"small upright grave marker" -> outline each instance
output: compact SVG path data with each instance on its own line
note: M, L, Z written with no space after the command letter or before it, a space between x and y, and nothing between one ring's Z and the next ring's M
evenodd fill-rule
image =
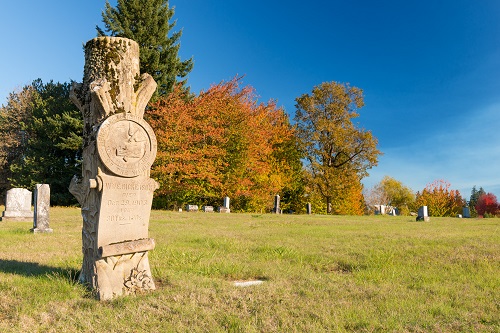
M34 233L50 233L53 231L49 226L50 195L50 186L47 184L37 184L35 190L35 197L34 224L31 230Z
M280 205L280 197L279 195L275 195L274 202L274 204L273 213L278 214L282 213L281 212Z
M312 214L312 210L311 203L307 203L306 207L306 211L308 215Z
M471 217L470 212L470 208L468 207L463 207L463 211L462 214L463 218L469 218Z
M421 206L418 211L418 215L416 219L418 221L430 221L428 214L427 206Z
M219 207L219 212L222 213L230 213L230 199L229 197L225 197L224 199L224 203L222 207Z
M6 195L5 206L5 210L2 214L2 221L26 221L33 222L34 213L31 210L32 196L32 192L26 189L18 188L14 188L7 191Z

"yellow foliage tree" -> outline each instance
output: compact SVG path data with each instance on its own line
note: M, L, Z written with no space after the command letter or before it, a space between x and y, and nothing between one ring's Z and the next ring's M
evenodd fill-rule
M311 94L305 94L296 99L296 113L294 119L297 125L297 136L300 142L303 153L308 162L307 169L311 176L310 180L312 187L322 195L326 202L327 212L331 213L335 203L343 202L358 205L359 191L362 187L359 181L368 174L367 170L378 164L378 157L381 153L377 148L377 141L371 132L357 127L352 120L360 115L356 111L364 105L362 90L351 85L334 82L327 82L314 87ZM347 210L345 205L340 205L345 208L337 210L343 212L358 212L357 206ZM349 183L356 182L356 186ZM341 189L350 189L345 191Z
M458 190L450 190L450 183L444 180L437 180L432 183L428 184L422 193L418 192L417 191L415 203L417 207L422 206L428 206L428 211L430 216L435 216L439 217L446 216L454 216L462 212L462 208L467 204Z

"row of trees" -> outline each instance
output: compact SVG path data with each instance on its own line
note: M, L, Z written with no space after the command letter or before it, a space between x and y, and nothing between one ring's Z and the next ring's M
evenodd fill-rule
M399 181L386 175L382 180L371 189L365 193L367 206L372 207L380 204L397 208L401 215L408 215L411 211L416 212L420 206L427 206L429 215L434 216L455 216L462 213L464 207L469 207L470 211L472 217L483 216L487 217L494 216L500 213L500 208L496 196L491 193L486 193L482 187L478 190L473 187L469 201L463 198L458 190L451 189L450 183L444 180L437 180L429 184L421 191L414 193L409 187L405 186Z
M284 110L278 107L274 101L259 103L253 87L242 86L239 78L217 84L197 95L190 92L185 79L193 67L193 59L181 60L178 54L182 32L172 32L174 11L165 0L118 0L115 8L107 2L103 15L104 29L96 27L99 36L108 35L130 38L139 43L141 73L151 73L158 84L158 89L145 115L157 135L159 152L151 174L162 185L155 195L154 206L164 208L173 208L188 203L219 205L222 197L231 196L233 210L258 211L271 209L274 194L280 193L284 210L303 211L306 202L311 202L314 210L337 214L363 214L372 204L384 204L397 207L402 214L407 214L426 204L432 216L448 216L458 214L466 203L457 190L450 189L450 183L438 180L416 194L394 178L387 177L364 195L361 180L378 161L377 141L370 132L354 125L353 121L364 104L362 90L343 83L327 82L314 87L311 93L297 97L293 127ZM7 104L0 107L0 186L3 192L11 186L31 188L37 183L49 183L52 188L52 202L57 205L68 205L77 203L67 190L70 179L80 170L82 119L76 108L68 99L70 83L44 83L36 79L32 84L10 95ZM494 215L499 211L496 196L474 187L468 204L473 215Z
M352 120L358 116L358 110L364 105L362 90L344 83L328 82L314 87L311 94L305 94L296 99L296 112L293 126L284 110L278 107L274 101L259 103L253 87L241 86L240 78L215 85L197 95L190 93L186 83L187 74L193 69L193 59L181 60L178 55L181 32L172 32L175 22L171 22L174 12L165 0L119 0L114 8L107 2L103 15L104 29L97 27L98 36L106 34L133 39L139 43L141 73L151 73L159 85L153 101L146 110L146 117L157 134L159 153L151 174L161 185L155 196L155 206L165 208L191 203L217 205L223 196L231 196L233 209L244 211L260 211L272 208L272 196L279 193L282 197L282 207L287 210L300 211L305 209L305 201L312 202L316 211L324 209L329 213L346 214L363 214L364 208L361 180L372 166L376 165L380 152L376 147L377 141L370 132L356 127ZM35 183L49 183L53 190L52 202L57 205L68 205L76 202L66 189L73 174L79 173L81 161L81 141L82 123L81 116L68 99L70 83L47 83L38 80L10 96L7 105L0 108L0 131L5 140L0 143L0 168L4 190L11 186L32 188Z

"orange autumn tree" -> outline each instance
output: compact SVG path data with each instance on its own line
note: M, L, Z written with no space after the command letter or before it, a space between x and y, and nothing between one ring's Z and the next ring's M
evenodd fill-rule
M444 180L437 180L432 183L427 185L425 189L421 193L417 191L415 203L417 207L424 206L428 206L429 215L438 217L447 216L454 216L461 213L463 208L466 204L459 191L457 190L450 189L450 183Z
M270 208L273 196L287 186L294 174L286 157L281 153L293 138L293 132L285 112L273 101L266 103L258 103L253 88L249 86L241 88L239 78L215 85L190 99L183 90L178 89L151 106L147 113L148 121L154 129L158 140L158 152L152 175L160 184L155 201L155 207L176 207L189 204L221 206L224 195L231 197L231 210L250 211L257 211Z

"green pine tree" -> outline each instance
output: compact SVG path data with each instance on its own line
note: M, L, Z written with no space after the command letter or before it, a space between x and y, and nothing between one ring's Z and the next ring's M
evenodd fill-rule
M180 45L179 40L183 31L175 32L168 36L176 22L170 22L174 14L174 8L169 8L169 0L118 0L116 8L112 7L107 0L102 14L105 30L112 36L129 38L137 42L140 47L140 65L141 73L148 73L153 76L158 85L156 96L163 96L171 92L174 86L178 82L185 86L186 78L193 66L192 58L184 61L180 60L178 53ZM107 35L100 27L96 26L99 37Z
M51 81L45 84L39 79L34 81L30 87L26 87L23 91L30 91L29 100L11 111L21 112L25 114L21 127L13 129L13 138L17 138L18 142L15 146L17 153L13 154L13 159L9 161L11 173L9 179L12 187L22 187L32 190L37 183L45 183L50 185L51 191L51 204L65 206L75 204L76 200L67 189L73 175L81 173L82 141L81 135L83 128L81 113L69 99L70 83L55 83ZM16 132L21 132L22 136L16 136ZM11 95L11 99L16 96Z

